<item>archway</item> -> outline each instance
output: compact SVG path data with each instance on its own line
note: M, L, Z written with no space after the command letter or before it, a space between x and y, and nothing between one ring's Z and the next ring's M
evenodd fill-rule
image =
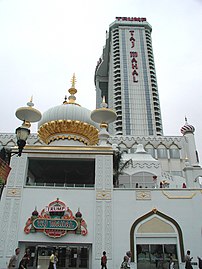
M175 220L168 216L160 212L154 209L136 220L133 224L130 231L130 246L132 255L131 261L137 263L137 269L167 268L171 257L175 260L176 265L175 268L178 268L179 263L184 261L184 250L183 237L181 229L179 225Z

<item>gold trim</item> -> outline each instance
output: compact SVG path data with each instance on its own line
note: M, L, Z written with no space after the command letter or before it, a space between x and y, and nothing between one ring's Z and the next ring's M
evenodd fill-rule
M38 133L39 136L41 140L47 144L48 144L52 141L62 139L71 139L80 141L87 145L96 145L98 142L98 129L91 125L87 123L79 121L71 120L55 120L57 121L52 121L44 124L39 128Z
M151 200L151 191L136 191L136 200Z
M96 200L111 200L112 196L111 198L111 191L109 190L103 190L101 191L97 191L96 196Z
M189 196L182 195L182 196L177 195L179 196L174 195L176 196L172 196L167 193L164 191L161 192L169 199L191 199L196 195L196 191L195 193L191 193L193 194Z
M21 195L21 189L19 188L9 188L8 187L6 196L9 197L20 197Z

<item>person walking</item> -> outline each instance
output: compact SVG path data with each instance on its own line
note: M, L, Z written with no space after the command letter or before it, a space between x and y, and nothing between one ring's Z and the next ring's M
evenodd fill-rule
M130 268L131 259L132 255L131 251L127 251L126 254L126 255L128 258L128 267Z
M20 260L19 269L27 269L30 261L30 250L28 249L26 249L25 253L21 261Z
M196 257L198 258L198 265L199 269L202 269L202 259L200 257Z
M16 248L15 250L15 254L10 258L8 266L8 269L17 269L18 267L18 260L20 252L20 248Z
M121 262L121 267L119 268L123 269L127 269L131 267L130 266L128 262L129 262L129 257L128 256L124 256L122 263Z
M107 252L103 251L103 256L101 258L101 269L105 268L106 269L107 269L107 258L106 253Z
M193 269L191 262L191 261L193 258L194 257L190 257L190 250L187 250L187 254L185 256L185 268L188 269Z
M58 254L59 253L55 252L54 259L54 266L53 264L54 269L58 268L57 267L56 264L57 266L58 258Z
M169 269L174 269L174 263L172 253L170 253L169 260L170 258L169 263Z
M48 269L54 269L54 267L55 255L53 251L52 252L52 253L49 260L49 265Z

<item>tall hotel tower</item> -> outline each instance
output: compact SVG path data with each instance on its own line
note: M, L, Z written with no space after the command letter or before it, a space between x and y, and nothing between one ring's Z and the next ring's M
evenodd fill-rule
M103 54L97 64L95 72L96 98L96 106L99 107L102 96L105 96L109 107L115 110L117 114L117 119L110 128L110 132L114 135L154 136L159 135L163 135L162 121L156 75L152 46L151 35L152 28L145 18L127 17L116 17L116 20L109 26L109 32L106 32L106 44L103 50Z

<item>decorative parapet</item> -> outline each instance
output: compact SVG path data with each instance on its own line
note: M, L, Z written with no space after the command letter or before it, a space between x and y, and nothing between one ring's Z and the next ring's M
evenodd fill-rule
M157 148L160 144L164 144L165 146L169 148L170 146L174 144L178 146L180 148L182 148L183 140L183 136L159 136L155 137L151 136L146 137L142 136L111 136L108 140L110 144L116 144L120 145L122 143L123 145L124 143L127 148L131 148L135 144L143 144L143 146L150 144L154 146L154 148ZM7 146L15 146L16 144L16 135L13 133L0 133L0 145ZM45 145L45 143L41 140L40 140L39 136L35 133L36 134L31 134L28 139L27 142L28 145L33 145L38 144Z
M17 146L17 143L16 134L10 133L0 133L0 145L4 146L5 147L12 147ZM43 143L40 139L37 134L32 134L28 137L26 145L27 144L28 145L45 145L45 143Z
M145 147L148 143L149 144L153 145L154 148L156 148L160 145L163 144L168 148L172 145L174 144L178 146L180 148L182 148L183 138L182 136L155 136L157 137L150 136L146 137L142 136L112 136L107 140L112 144L119 144L117 145L123 144L128 148L132 148L133 146L134 145L141 144Z

